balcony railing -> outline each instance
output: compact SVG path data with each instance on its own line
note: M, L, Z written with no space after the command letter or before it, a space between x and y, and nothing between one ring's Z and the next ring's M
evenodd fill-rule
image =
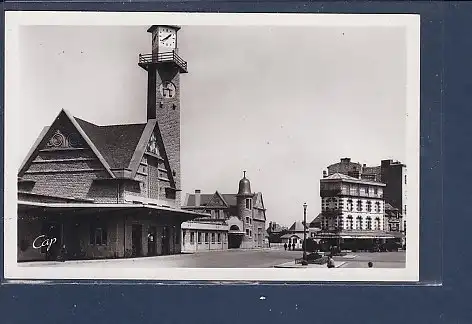
M166 52L153 54L139 54L139 62L138 64L142 67L146 69L150 65L162 63L171 63L175 64L179 68L181 73L187 73L187 62L182 59L174 50L170 52Z

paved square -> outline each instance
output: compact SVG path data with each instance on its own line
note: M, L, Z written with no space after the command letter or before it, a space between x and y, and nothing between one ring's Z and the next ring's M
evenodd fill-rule
M295 258L302 258L302 251L288 251L277 249L267 249L263 250L235 250L204 252L198 253L128 259L97 260L79 261L53 262L32 262L20 263L20 266L28 266L35 267L40 266L71 267L78 267L135 268L173 268L177 267L184 268L271 268L289 262L294 262ZM355 253L349 254L345 257L335 257L335 262L343 262L341 268L366 268L369 261L373 262L375 268L400 268L405 267L405 252L385 252L383 253Z

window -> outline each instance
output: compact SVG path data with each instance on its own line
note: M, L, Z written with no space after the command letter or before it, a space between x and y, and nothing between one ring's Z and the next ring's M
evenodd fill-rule
M252 224L252 221L250 217L249 220L249 224Z
M375 220L375 228L376 230L380 230L380 219L378 216Z
M194 244L195 237L194 233L195 234L194 232L190 232L190 243L193 244Z
M361 211L362 209L362 202L363 201L359 200L357 202L357 211Z
M380 211L380 202L376 202L375 205L375 212L379 213Z
M209 241L209 237L208 233L205 233L205 241L203 242L208 243Z
M219 219L220 217L220 210L216 210L214 211L215 213L215 219Z
M371 217L367 217L367 224L366 229L368 230L372 230L372 222Z
M249 224L249 217L246 217L246 223Z
M350 215L347 217L348 229L352 230L353 228L353 217Z
M404 183L406 186L407 182L407 177L405 174L404 179Z
M249 229L246 229L246 235L250 236L249 235Z
M376 187L374 187L374 194L377 195L378 193L378 188Z
M353 210L353 203L352 199L348 199L347 202L348 206L348 210L351 211Z
M165 193L166 199L176 199L176 191L172 188L166 188Z
M252 208L252 199L248 198L247 200L246 198L246 209L247 209L251 210Z
M220 242L221 242L221 235L219 232L217 235L217 241Z
M92 225L90 231L90 244L93 245L106 245L107 243L107 234L106 225L105 227L103 223L99 225Z
M198 232L198 236L197 234L198 238L198 243L201 244L202 242L202 233Z
M367 204L367 211L370 212L372 211L372 202L371 201L367 201L366 206Z
M356 229L362 229L362 220L361 216L358 216L356 219Z
M215 233L212 233L211 236L211 242L214 243L215 243Z

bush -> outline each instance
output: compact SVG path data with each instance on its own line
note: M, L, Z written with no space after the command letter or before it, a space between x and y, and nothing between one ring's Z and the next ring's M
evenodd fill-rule
M311 263L321 265L326 264L328 261L328 257L324 256L322 257L312 261Z
M309 261L313 261L319 259L323 257L322 255L316 252L315 253L311 253L307 255L307 260Z

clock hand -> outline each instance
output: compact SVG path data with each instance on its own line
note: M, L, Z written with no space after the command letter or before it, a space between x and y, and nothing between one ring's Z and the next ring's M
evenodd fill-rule
M169 34L169 35L162 39L162 41L164 41L168 39L170 36L171 38L171 34Z

